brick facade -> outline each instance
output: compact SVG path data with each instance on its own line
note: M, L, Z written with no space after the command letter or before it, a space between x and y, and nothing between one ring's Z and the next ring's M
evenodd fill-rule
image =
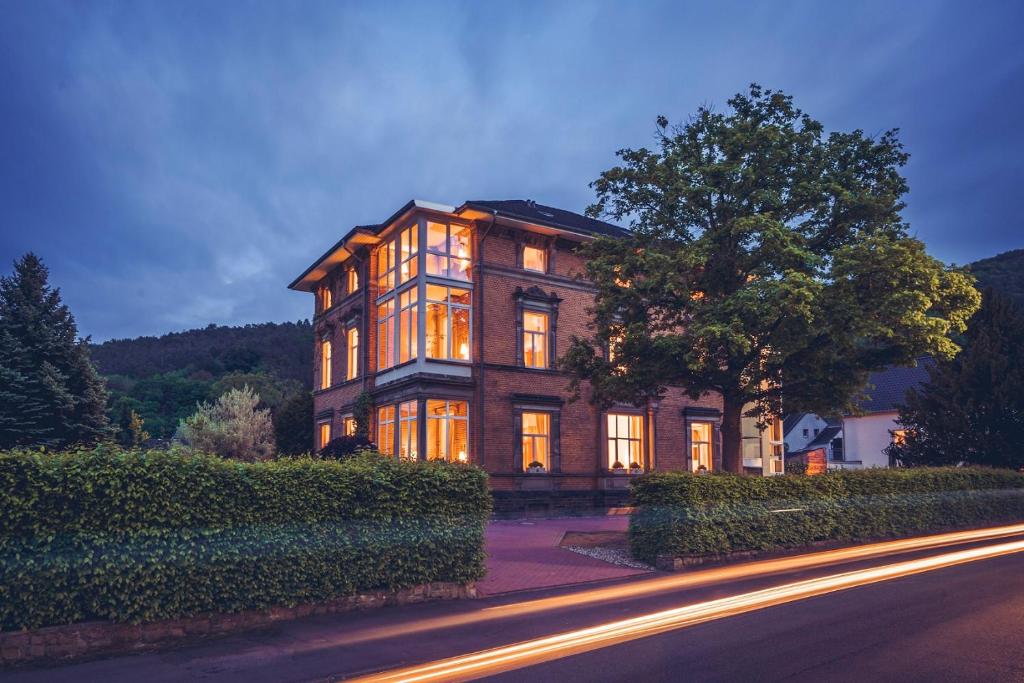
M539 310L549 315L548 363L565 353L573 336L590 336L588 308L593 304L593 290L582 277L585 265L576 251L587 236L499 216L471 217L466 221L472 231L472 287L471 362L428 362L429 367L398 367L379 375L376 360L376 244L365 244L351 250L347 257L293 287L315 292L318 286L331 286L334 306L316 314L315 380L320 380L320 339L331 340L334 386L314 393L316 420L331 422L333 435L341 434L341 419L362 391L369 392L377 406L419 399L421 423L425 399L444 398L469 402L469 460L488 471L500 512L552 506L584 507L621 502L630 477L610 470L606 444L605 415L583 397L574 402L568 389L569 377L555 370L523 367L522 310ZM713 440L710 446L716 468L719 462L717 425L722 405L718 395L707 395L693 401L679 389L670 389L659 403L641 408L625 405L622 411L641 415L644 426L643 461L647 471L690 468L687 420L710 421ZM550 463L545 473L528 473L521 454L521 413L541 411L551 416ZM390 223L377 226L380 243L385 243L396 232L424 218L436 220L457 214L413 207ZM362 370L357 379L346 381L344 329L358 324ZM548 272L534 272L522 268L524 244L545 250ZM354 293L345 292L345 268L357 267L362 287ZM424 457L424 430L421 425L418 457ZM431 279L422 274L424 240L420 238L420 278ZM375 424L371 424L370 438L376 440Z

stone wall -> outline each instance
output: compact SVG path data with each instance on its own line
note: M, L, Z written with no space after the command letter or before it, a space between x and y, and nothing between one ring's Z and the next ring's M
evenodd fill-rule
M273 623L315 615L336 614L350 611L447 599L476 598L476 589L474 584L434 583L396 591L378 591L349 596L326 602L225 614L207 614L139 624L130 624L94 621L24 631L0 632L0 668L31 664L53 664L112 655L154 650L173 644L267 627Z

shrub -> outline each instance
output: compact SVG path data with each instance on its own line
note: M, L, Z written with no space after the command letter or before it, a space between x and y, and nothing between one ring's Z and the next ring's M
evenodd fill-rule
M420 462L400 462L375 455L341 462L300 458L248 464L184 451L125 451L105 446L65 453L11 452L0 454L0 629L14 629L97 619L138 622L209 612L230 612L320 601L373 589L397 589L435 581L467 582L484 574L483 534L491 503L484 472L470 466Z
M273 456L275 450L273 425L269 409L258 409L260 397L247 386L240 389L232 389L220 396L214 404L201 403L195 413L181 422L176 435L176 440L193 449L243 461L266 460Z
M633 554L643 561L654 562L659 555L681 556L800 546L823 540L859 540L906 535L919 532L1024 518L1024 475L1012 471L975 468L925 468L836 472L818 476L744 477L727 475L699 476L679 472L651 474L633 483L632 493L636 510L630 521L630 543Z
M343 460L352 457L357 453L375 447L365 436L357 435L349 435L333 438L319 453L320 457L326 459Z

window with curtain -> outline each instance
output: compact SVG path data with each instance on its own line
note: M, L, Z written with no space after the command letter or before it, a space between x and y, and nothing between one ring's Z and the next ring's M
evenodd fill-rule
M712 459L712 423L695 422L690 424L691 471L696 472L702 470L711 471L713 466Z
M346 337L346 379L350 380L359 376L359 331L357 327L353 327L347 330Z
M543 273L547 272L547 251L541 248L530 246L524 246L523 249L522 261L524 270L526 270Z
M534 368L548 368L548 340L549 318L547 313L531 311L523 311L523 366Z
M437 459L449 461L468 461L468 401L427 399L426 404L427 436L427 458L432 460Z
M377 362L379 371L394 366L395 299L391 298L377 305L377 316L378 336L377 340L378 352Z
M433 359L470 360L470 338L471 294L469 290L432 284L426 285L426 311L425 330L426 356Z
M551 467L550 457L551 417L548 412L523 412L521 416L521 441L523 469L528 470L536 463L542 466L546 471L550 471Z
M610 413L606 415L607 434L608 468L613 469L621 469L615 465L620 464L621 468L630 469L634 464L643 467L643 416L635 414Z

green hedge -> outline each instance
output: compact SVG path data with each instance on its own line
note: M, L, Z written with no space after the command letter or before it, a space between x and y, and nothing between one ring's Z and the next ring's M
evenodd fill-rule
M974 468L922 468L835 472L819 476L748 477L728 475L699 476L686 473L661 473L644 476L633 484L632 493L636 510L630 521L630 543L634 557L652 563L659 555L683 556L800 546L822 540L854 540L902 536L930 530L1024 519L1024 475L1012 471Z
M209 456L157 451L143 452L101 448L63 453L14 452L0 454L0 629L14 629L98 619L138 622L213 611L228 612L320 601L368 590L401 588L436 581L466 582L481 578L484 572L483 532L492 506L485 473L473 467L438 463L406 463L369 454L343 462L302 459L246 464Z

